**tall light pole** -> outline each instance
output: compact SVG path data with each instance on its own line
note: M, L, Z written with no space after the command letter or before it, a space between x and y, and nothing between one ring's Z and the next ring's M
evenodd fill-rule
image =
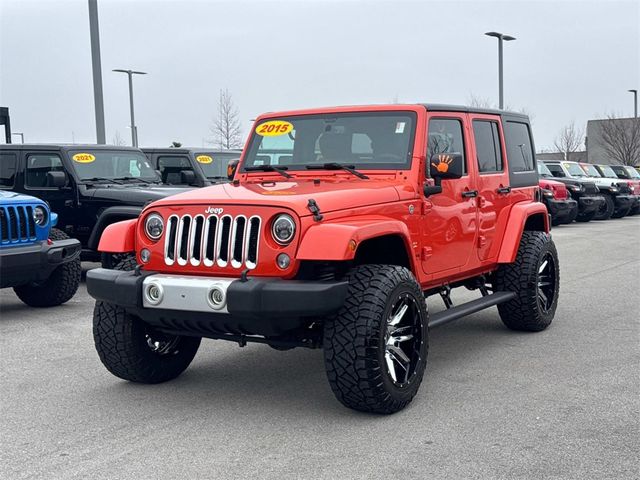
M88 0L91 51L93 79L96 129L96 140L98 144L106 144L105 133L103 94L101 68L98 15L97 0Z
M128 76L129 93L130 107L131 127L132 141L132 146L137 147L138 145L137 129L135 123L134 111L133 90L133 83L132 78L134 74L144 75L148 73L144 72L138 71L119 69L114 69L113 72L126 73Z
M484 34L491 37L494 37L498 39L498 58L499 80L499 110L504 108L503 76L503 41L511 41L516 39L515 37L497 32L488 32Z
M634 117L637 118L638 116L638 96L637 98L638 90L636 89L631 89L627 91L630 92L634 94Z

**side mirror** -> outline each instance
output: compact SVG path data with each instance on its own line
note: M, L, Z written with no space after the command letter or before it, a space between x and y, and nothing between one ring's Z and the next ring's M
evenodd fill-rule
M194 171L190 170L182 170L180 171L181 179L181 184L191 185L195 183L196 179L196 177Z
M434 154L431 158L429 168L430 177L434 180L434 184L426 184L424 187L424 195L427 197L434 194L438 194L442 192L442 188L441 183L442 179L457 179L463 177L463 158L461 153L443 153L441 154Z
M233 180L234 177L238 166L239 164L239 160L241 159L233 159L231 160L230 160L227 166L227 176L229 180Z
M48 171L47 174L47 178L46 183L47 187L60 188L64 187L67 183L67 176L65 172L61 171Z

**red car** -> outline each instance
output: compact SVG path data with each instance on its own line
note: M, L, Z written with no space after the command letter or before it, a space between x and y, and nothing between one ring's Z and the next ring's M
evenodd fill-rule
M640 173L634 167L621 165L610 165L611 168L619 178L627 181L636 200L634 205L628 215L635 215L640 213Z
M543 203L546 205L551 217L552 223L554 226L562 224L568 224L573 222L576 218L578 214L578 202L570 198L569 192L565 184L557 181L545 178L539 179L539 186L541 190Z

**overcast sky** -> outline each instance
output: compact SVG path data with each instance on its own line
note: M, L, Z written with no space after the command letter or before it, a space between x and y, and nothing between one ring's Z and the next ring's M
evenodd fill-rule
M250 119L265 111L332 105L407 102L467 103L472 95L497 103L497 41L482 34L493 29L516 36L517 41L505 43L505 104L514 109L525 108L532 116L538 150L551 148L559 128L573 120L580 125L611 112L626 116L633 116L632 88L640 89L640 1L528 1L418 2L336 1L256 2L138 1L98 0L107 140L110 144L116 132L130 141L127 76L110 72L114 68L130 68L150 72L134 79L135 108L141 146L167 146L174 140L199 147L208 139L220 88L229 88L239 109L245 135L250 127ZM0 0L0 106L9 106L13 131L24 132L27 142L95 142L95 130L87 0L61 1Z

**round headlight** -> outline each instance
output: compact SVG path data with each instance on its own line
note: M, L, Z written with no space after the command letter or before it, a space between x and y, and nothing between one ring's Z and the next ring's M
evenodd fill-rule
M37 206L33 209L32 216L35 223L36 224L40 226L45 225L47 221L47 212L45 208L41 206Z
M152 240L158 240L162 236L164 229L164 222L161 216L156 213L152 213L146 217L145 226L144 225L146 235Z
M286 214L281 214L276 217L272 225L272 234L275 241L280 244L283 245L290 243L294 236L295 232L295 222L291 216Z

